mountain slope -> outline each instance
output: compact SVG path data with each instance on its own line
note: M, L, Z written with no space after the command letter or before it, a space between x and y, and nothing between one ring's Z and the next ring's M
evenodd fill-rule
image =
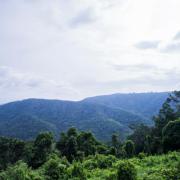
M74 126L81 130L90 130L95 134L97 138L101 140L105 140L110 139L112 133L116 132L120 132L122 138L131 132L130 128L128 126L131 124L135 124L146 121L146 120L139 116L119 109L107 107L103 105L100 105L87 102L74 102L68 101L50 100L32 99L28 99L30 100L19 101L7 104L0 106L0 135L3 135L25 139L31 139L35 137L40 131L52 131L57 136L61 132L66 130L70 127Z
M140 93L120 94L116 94L100 96L92 97L84 99L85 102L90 102L98 104L105 105L112 108L118 108L123 109L130 112L134 113L146 118L151 119L153 115L157 114L164 101L165 101L168 96L168 92L162 92L158 93Z
M31 139L35 137L39 132L44 131L51 131L55 134L56 138L60 132L65 131L69 128L73 126L81 130L89 130L93 132L98 139L106 141L110 140L111 136L114 132L118 132L122 139L133 131L128 127L135 124L142 123L149 125L152 125L151 117L157 113L167 96L167 93L142 93L140 94L116 94L107 96L103 96L88 98L82 101L77 102L69 101L51 100L35 99L31 99L9 103L4 105L0 105L0 135L15 137L23 139Z

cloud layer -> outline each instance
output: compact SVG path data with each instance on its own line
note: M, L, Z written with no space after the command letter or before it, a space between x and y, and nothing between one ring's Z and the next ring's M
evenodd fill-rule
M180 0L153 0L149 1L139 0L67 0L55 0L51 1L47 0L8 0L0 2L0 93L4 95L0 98L0 103L7 102L12 100L33 97L66 99L77 100L89 96L119 92L163 91L172 90L179 88L180 56L180 27L179 23L180 13Z

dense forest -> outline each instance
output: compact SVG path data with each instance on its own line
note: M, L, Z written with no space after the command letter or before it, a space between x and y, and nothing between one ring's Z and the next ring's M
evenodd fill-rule
M168 96L167 92L163 93L139 93L121 94L117 94L87 98L81 101L68 101L56 100L34 99L30 99L8 103L9 104L0 105L0 136L4 136L17 138L25 140L32 140L42 131L51 131L57 140L58 140L60 132L67 131L71 127L76 127L80 131L91 131L98 140L106 142L111 140L111 135L117 132L122 141L130 134L132 133L132 127L138 124L153 125L152 116L158 113L158 111Z
M180 95L180 91L175 91L168 96L158 114L153 118L154 126L149 126L142 124L133 125L133 133L129 135L126 139L122 141L118 132L112 135L111 140L107 142L100 142L90 131L80 131L73 127L64 132L61 132L60 137L57 141L51 132L42 132L33 140L22 140L6 137L0 137L0 180L71 180L83 180L87 179L96 180L163 180L180 180Z

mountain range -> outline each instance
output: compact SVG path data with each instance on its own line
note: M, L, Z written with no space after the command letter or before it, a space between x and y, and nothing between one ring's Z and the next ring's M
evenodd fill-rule
M75 127L80 130L89 130L100 140L109 141L113 133L118 133L121 139L123 139L133 131L130 127L142 123L149 125L153 125L152 117L157 113L168 95L167 91L160 93L141 93L119 94L106 95L87 98L81 101L67 101L57 100L35 99L29 99L8 103L0 106L0 136L14 137L27 140L33 139L39 132L46 131L50 131L54 133L55 137L59 136L60 132L65 131L71 127Z

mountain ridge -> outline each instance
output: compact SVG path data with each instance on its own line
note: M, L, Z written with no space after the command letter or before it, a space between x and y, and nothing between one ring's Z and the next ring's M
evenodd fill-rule
M133 131L128 127L139 123L143 123L148 125L152 125L152 122L149 116L144 116L144 114L138 113L136 108L133 112L130 106L129 109L119 106L123 103L125 103L123 95L125 97L127 105L128 107L130 102L133 106L139 102L142 103L142 99L141 94L135 94L135 99L130 96L129 100L126 95L115 94L107 96L109 100L105 99L105 102L96 97L92 97L81 101L52 100L44 99L38 99L32 98L19 101L11 102L0 106L0 135L15 137L22 139L33 139L39 132L44 131L51 131L58 137L59 132L66 131L70 127L75 127L81 130L87 130L92 131L97 138L104 141L109 140L112 134L116 132L120 134L121 138L123 139ZM158 102L158 108L160 108L160 104L162 105L167 93L160 94L154 93L154 97L159 97ZM149 93L150 98L144 98L147 99L151 99L150 105L153 106L156 101L153 100L152 96L153 95ZM114 101L114 96L115 98L118 101ZM142 108L144 105L142 104ZM135 100L140 99L137 101Z

